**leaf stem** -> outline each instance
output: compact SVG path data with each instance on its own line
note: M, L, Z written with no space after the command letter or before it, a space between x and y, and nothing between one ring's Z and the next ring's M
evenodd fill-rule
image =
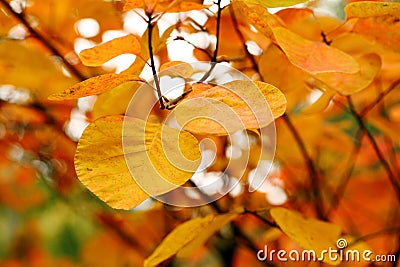
M362 117L357 112L352 101L350 96L348 96L347 99L349 107L351 112L355 118L361 130L365 133L369 140L378 158L386 172L390 182L392 186L395 191L398 202L400 202L400 185L397 183L395 175L391 169L390 165L389 164L385 158L382 151L380 149L374 137L371 132L367 129L366 125Z
M320 188L320 183L318 173L314 164L311 158L299 133L296 128L291 121L286 112L282 117L287 126L292 134L298 146L307 166L307 169L309 174L312 191L312 197L314 200L314 204L317 215L320 219L325 219L325 215L323 211L322 198L319 190Z
M152 41L152 37L153 29L155 25L156 24L152 22L152 14L146 14L148 15L148 19L146 20L148 25L148 47L152 73L156 88L158 99L160 104L160 108L161 110L165 109L165 106L163 101L163 97L161 91L161 89L157 72L155 66L154 56L153 52Z
M4 7L7 11L9 13L17 20L22 24L23 24L30 34L37 39L43 44L44 44L47 49L53 54L59 58L60 58L63 63L70 73L74 76L81 81L85 80L86 78L76 69L74 65L70 64L64 57L62 54L62 52L57 49L45 36L38 31L33 28L26 19L23 13L18 13L12 9L12 7L8 4L6 0L0 0L0 2Z

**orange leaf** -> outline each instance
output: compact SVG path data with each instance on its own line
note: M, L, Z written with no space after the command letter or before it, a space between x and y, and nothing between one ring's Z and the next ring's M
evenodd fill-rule
M291 63L304 70L313 74L325 72L333 72L356 73L359 69L358 62L349 55L335 48L328 46L321 42L315 42L305 39L298 35L282 27L274 27L272 30L277 43L282 49L287 56Z
M320 73L315 76L326 84L331 88L337 91L343 95L349 95L360 91L367 87L374 79L378 73L381 67L381 58L376 54L370 54L362 55L358 60L360 67L359 72L355 73Z
M363 18L375 16L391 15L400 16L400 3L394 2L381 2L363 1L359 1L361 2L356 2L348 4L345 8L346 16L347 14L347 19L354 18Z
M82 51L79 56L83 64L87 66L100 66L111 59L119 55L124 54L132 54L139 55L141 50L141 46L138 37L131 34L122 37L116 38L110 41L101 44L92 48L87 49Z
M208 7L207 5L203 5L197 1L170 0L161 0L157 1L147 0L128 0L123 7L123 11L128 11L135 8L142 8L151 13L156 12L184 12L194 10L200 10Z
M60 93L49 96L48 100L61 100L76 99L82 97L98 94L114 88L122 84L129 82L145 82L144 80L138 77L130 75L116 74L106 74L90 78L71 87Z
M188 95L175 109L177 120L187 130L193 133L202 134L206 134L225 135L243 129L258 129L266 126L276 118L282 115L286 108L286 101L285 97L281 91L272 85L266 83L237 80L222 85L209 88L206 86L197 86L193 88L193 92Z

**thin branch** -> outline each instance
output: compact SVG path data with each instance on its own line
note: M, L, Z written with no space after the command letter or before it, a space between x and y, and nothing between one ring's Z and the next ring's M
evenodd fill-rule
M238 35L239 38L247 55L250 59L254 70L261 75L259 70L258 65L253 54L250 53L246 44L246 41L243 35L238 26L239 24L235 13L232 5L229 6L230 15L232 22L234 26L234 29Z
M221 5L221 0L218 0L217 5L218 5L216 29L216 46L213 55L211 59L211 66L210 68L203 76L198 82L201 83L205 81L210 75L214 69L217 63L217 59L219 46L220 38L220 34L221 14L222 10Z
M356 157L358 156L361 146L361 144L363 136L363 133L364 132L360 131L356 134L357 138L356 136L357 143L353 148L350 159L348 161L349 166L343 176L340 180L339 185L336 190L334 195L331 200L331 205L327 212L326 213L325 217L328 217L331 212L338 206L340 202L343 197L344 193L352 175L355 165Z
M385 96L386 96L400 85L400 79L399 79L395 81L384 91L382 91L372 103L364 108L360 113L359 111L359 115L361 118L363 117L378 104L382 101Z
M320 185L318 173L310 156L306 149L304 142L296 128L291 121L286 112L282 117L288 127L294 138L296 142L305 161L307 168L309 174L312 191L312 195L314 202L315 209L318 217L321 219L325 219L322 202L322 197L319 190L320 189Z
M214 62L216 62L217 57L218 53L220 37L220 33L221 17L222 8L221 7L221 0L218 0L217 4L218 6L217 16L216 31L216 45L213 56L211 61Z
M48 50L53 54L62 60L63 63L70 73L74 76L81 81L85 80L86 78L71 64L66 60L62 54L46 37L31 26L24 16L23 13L18 13L12 9L12 7L8 4L6 0L0 0L0 2L4 7L7 11L9 13L17 20L22 24L23 24L30 34L40 41L41 43L45 45Z
M351 99L351 97L347 97L348 102L350 110L353 115L357 121L358 124L360 128L367 136L378 158L386 172L390 182L392 186L395 191L398 202L400 202L400 185L397 183L395 174L393 172L389 164L385 158L382 151L380 149L374 137L370 131L368 129L362 117L357 112Z
M157 71L155 67L155 63L154 58L152 43L152 34L155 24L152 20L152 14L148 14L148 19L146 20L148 25L148 47L150 60L151 64L151 68L156 88L157 92L158 99L160 104L160 108L161 110L165 109L165 107L162 96L161 89L158 77Z

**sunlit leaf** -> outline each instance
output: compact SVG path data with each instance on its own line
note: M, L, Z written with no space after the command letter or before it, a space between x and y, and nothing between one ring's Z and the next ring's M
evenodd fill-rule
M182 12L194 10L199 10L209 7L200 3L202 2L189 0L190 1L178 0L163 0L159 1L149 0L144 1L142 0L128 0L125 4L123 10L128 11L135 8L142 8L150 12Z
M400 41L400 15L385 15L381 16L362 18L358 19L354 26L352 31L368 39L381 44L386 48L388 48L396 52L400 52L400 46L398 45Z
M141 46L138 38L134 35L130 34L125 36L113 39L113 40L103 43L92 48L87 49L82 51L79 56L83 63L87 66L100 66L106 62L119 55L124 54L130 54L139 55L141 50Z
M315 42L305 39L298 35L282 27L273 27L273 33L277 43L282 49L293 64L306 71L314 74L324 72L334 72L355 73L360 70L357 61L347 54L335 48L329 46L321 42Z
M149 267L157 266L164 261L178 253L179 251L183 251L184 255L191 252L192 250L201 245L212 235L223 226L235 218L239 214L235 213L227 214L215 216L211 215L201 218L196 218L183 223L174 229L145 261L144 266Z
M358 92L363 89L367 87L374 79L380 70L381 66L381 60L378 54L367 54L357 58L360 68L358 72L353 74L345 73L319 73L314 76L326 84L331 88L337 91L343 95L349 95Z
M391 15L400 16L400 3L396 2L386 2L364 1L354 2L349 4L345 7L345 11L348 19L353 18L363 18L375 16Z
M340 226L311 218L304 218L300 213L279 207L280 208L272 208L270 211L271 215L283 232L304 249L310 250L314 250L318 258L320 256L323 250L332 249L336 249L336 243L341 234L341 230ZM336 265L340 262L330 260L329 257L324 257L324 262L334 265Z
M76 84L67 89L63 92L49 96L48 100L59 100L76 99L82 97L99 94L106 91L110 90L120 85L130 82L145 82L144 80L138 77L132 75L114 74L103 74L105 75L96 76Z
M160 67L160 71L163 74L172 76L176 76L184 78L189 78L194 72L194 71L193 67L189 64L181 61L172 61L165 63Z
M244 2L255 3L260 5L266 8L283 7L291 6L308 1L306 0L244 0Z
M284 113L286 106L286 99L280 90L269 84L261 82L241 81L237 80L220 86L216 86L211 88L197 84L193 84L193 92L188 95L175 109L178 122L184 125L185 129L193 133L223 135L242 129L258 129L266 126Z
M139 119L131 118L125 118L121 116L111 116L100 118L86 128L79 142L75 158L76 171L81 182L98 197L114 208L121 209L130 209L136 206L151 195L159 195L172 190L185 182L190 178L197 167L197 160L200 156L197 139L187 132L174 129L154 123L147 123ZM169 161L182 156L181 152L186 158L194 161L191 165L192 171L181 170ZM179 143L173 142L175 137L179 137ZM123 138L127 140L123 147L122 142ZM136 176L132 177L129 167ZM124 131L122 126L126 127Z

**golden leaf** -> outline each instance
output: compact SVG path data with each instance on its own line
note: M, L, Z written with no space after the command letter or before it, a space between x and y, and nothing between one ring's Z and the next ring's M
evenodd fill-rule
M300 246L305 249L315 251L317 257L321 256L322 251L329 249L337 249L336 243L340 236L341 232L340 226L311 218L304 218L300 213L279 207L270 209L271 215L283 232L287 235ZM340 262L330 260L326 253L323 261L329 264L336 265Z
M138 39L135 35L130 34L125 36L117 38L88 49L82 51L79 56L83 64L87 66L100 66L106 62L119 55L124 54L130 54L139 55L141 51L141 47L140 43Z
M185 183L192 175L197 168L200 156L197 139L188 132L176 130L164 125L146 122L139 119L120 116L109 116L100 118L87 127L79 141L75 157L75 166L78 177L83 184L98 197L112 207L119 209L131 209L150 196L154 196L168 192ZM177 163L169 161L179 159L183 156L190 161L181 168L176 167ZM180 138L178 142L175 138Z
M239 213L232 213L230 214L226 214L215 216L211 215L201 218L197 218L184 222L173 230L161 243L145 261L144 266L149 267L156 266L179 252L182 253L181 256L185 256L208 240L213 234L223 226L234 219Z
M237 131L241 129L258 129L266 126L284 113L286 106L286 101L285 97L281 91L268 83L236 80L219 86L211 87L199 85L193 85L193 92L188 95L175 109L177 121L187 130L194 133L205 134L223 135Z
M74 85L60 93L51 95L47 98L50 100L61 100L76 99L82 97L99 94L106 91L110 90L120 85L125 84L131 82L144 82L146 81L138 77L132 75L112 74L106 74L102 75L93 77L81 82Z

